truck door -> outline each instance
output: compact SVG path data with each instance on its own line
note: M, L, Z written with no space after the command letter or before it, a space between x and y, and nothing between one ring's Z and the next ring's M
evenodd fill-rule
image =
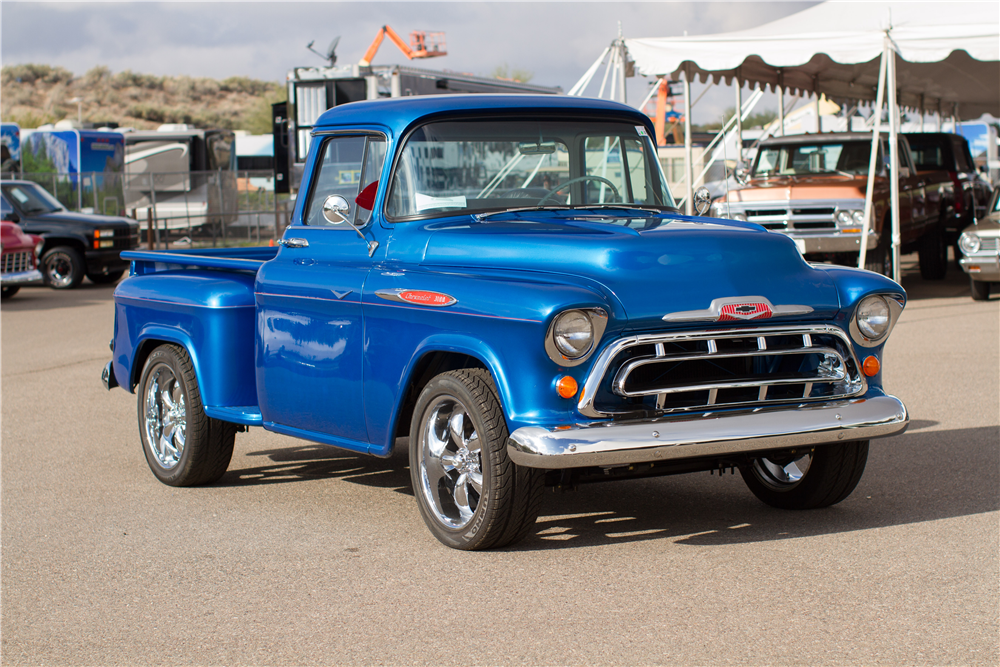
M278 255L262 267L257 276L257 385L264 425L279 432L364 451L368 440L364 416L362 370L363 345L362 288L373 263L367 245L349 225L331 223L323 213L323 204L330 195L342 195L349 203L349 219L365 226L361 230L370 241L388 233L369 219L372 197L359 197L375 190L385 155L385 141L381 134L327 137L319 148L301 217L285 230ZM374 259L385 252L384 237ZM358 198L368 207L359 206Z

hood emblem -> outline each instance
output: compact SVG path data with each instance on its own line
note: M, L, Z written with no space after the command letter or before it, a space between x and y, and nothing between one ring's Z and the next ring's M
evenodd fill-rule
M757 320L784 316L803 315L813 312L813 308L802 305L784 305L774 306L766 297L756 296L730 297L713 300L708 309L669 313L661 318L667 322L719 322Z
M447 294L432 291L413 289L384 289L375 291L376 296L386 300L424 306L437 307L443 307L450 306L457 303L457 299Z

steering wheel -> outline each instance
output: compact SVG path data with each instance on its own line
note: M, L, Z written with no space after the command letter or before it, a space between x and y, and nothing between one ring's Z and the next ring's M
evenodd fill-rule
M554 196L557 192L574 183L591 180L600 182L610 187L615 197L620 201L624 201L619 192L612 182L605 178L591 175L573 178L559 185L539 200L536 205L541 206L549 199Z

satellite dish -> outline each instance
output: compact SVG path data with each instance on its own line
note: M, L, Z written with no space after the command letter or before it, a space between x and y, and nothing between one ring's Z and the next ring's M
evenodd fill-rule
M309 42L306 48L321 57L328 61L329 66L333 66L335 64L336 60L335 50L340 40L340 36L337 36L328 46L326 54L320 52L313 48L315 40Z

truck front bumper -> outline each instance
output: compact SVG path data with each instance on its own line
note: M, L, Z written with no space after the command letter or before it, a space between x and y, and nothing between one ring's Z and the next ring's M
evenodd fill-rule
M38 270L33 269L24 271L0 273L0 283L4 286L18 286L34 284L41 284L43 281L43 274Z
M759 409L752 412L724 413L719 412L635 421L603 422L550 428L522 427L511 433L507 448L509 457L515 464L529 468L559 469L598 466L616 466L650 462L730 455L884 437L904 432L908 423L908 413L902 402L892 395L867 399L857 399L791 408Z
M973 280L985 282L1000 282L1000 256L993 255L991 256L981 256L963 257L959 261L962 268Z
M861 232L804 233L792 231L784 232L793 239L802 254L860 252L860 246ZM873 231L868 234L867 250L871 250L877 247L879 239L879 235Z

